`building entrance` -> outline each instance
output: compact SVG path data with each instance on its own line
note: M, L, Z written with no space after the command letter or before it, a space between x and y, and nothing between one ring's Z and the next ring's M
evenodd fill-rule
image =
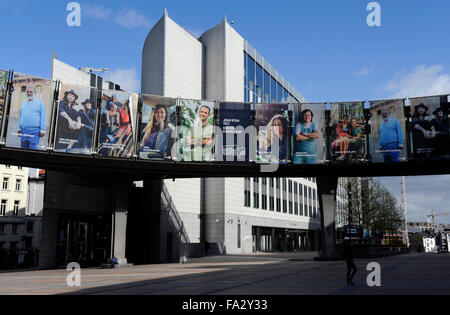
M82 267L97 266L105 262L110 257L111 245L111 220L103 216L80 216L62 215L59 220L57 250L57 267L64 267L71 262L78 262Z

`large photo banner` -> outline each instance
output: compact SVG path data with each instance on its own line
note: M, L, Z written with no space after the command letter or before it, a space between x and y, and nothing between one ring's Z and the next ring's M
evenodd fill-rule
M93 88L70 84L61 83L59 91L56 126L55 145L54 151L59 152L89 155L92 153L92 148L95 125L94 127L97 104L97 89Z
M256 112L255 125L257 132L257 142L256 163L278 163L282 164L287 162L288 156L288 148L290 144L290 139L288 138L289 116L289 104L256 104Z
M366 160L366 154L365 150L366 140L365 129L364 106L364 102L346 102L342 103L331 103L331 115L330 119L331 129L329 137L331 160L333 162L361 162Z
M450 159L449 125L447 109L441 102L441 96L434 97L414 98L410 100L411 105L410 135L412 151L414 155L414 159L423 160L434 159L432 160L446 159Z
M174 143L174 139L172 138L172 134L176 127L176 99L143 94L142 99L142 113L140 121L140 135L139 139L140 143L139 154L139 159L158 160L172 160L172 150Z
M8 72L0 69L0 125L3 117L5 103L6 93L6 88Z
M138 100L138 95L134 93L130 93L111 90L103 90L102 93L98 149L98 156L129 158L133 156L135 145L135 124L137 112Z
M209 162L214 161L214 102L195 100L190 100L182 99L180 105L180 112L181 118L177 143L177 159L180 161L194 161Z
M370 147L372 162L377 163L386 163L403 162L407 160L406 137L406 129L404 111L404 99L399 99L397 100L390 100L372 101L370 102L371 124Z
M41 78L18 73L15 73L13 81L13 90L10 106L7 132L6 139L6 146L9 147L33 150L48 150L48 141L55 87L55 82Z
M293 135L293 158L292 160L294 164L321 164L326 162L326 150L325 105L324 103L316 103L314 104L295 104L294 110Z
M250 162L250 157L249 157L251 141L249 133L252 125L251 112L251 103L244 103L222 102L219 107L219 119L218 126L222 132L222 146L221 151L217 146L218 140L216 144L217 156L215 160L227 162Z

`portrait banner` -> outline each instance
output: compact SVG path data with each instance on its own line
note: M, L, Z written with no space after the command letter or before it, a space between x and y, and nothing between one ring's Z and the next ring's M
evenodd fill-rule
M147 160L172 160L172 151L174 143L173 135L176 127L176 99L172 98L166 98L158 96L147 95L143 94L142 97L142 113L140 121L140 135L139 139L140 143L139 150L139 158Z
M277 163L282 164L287 163L288 155L288 148L290 144L290 139L288 139L289 115L289 104L256 104L256 110L255 125L257 133L257 142L256 163Z
M406 128L404 112L404 99L399 99L397 100L391 100L371 101L370 106L371 120L370 118L371 131L369 139L370 139L370 143L371 159L373 163L390 163L407 161L406 136Z
M219 119L218 126L222 134L222 139L221 148L217 148L218 140L216 143L216 161L233 162L250 162L250 150L251 140L250 136L252 123L251 110L251 103L244 103L222 102L219 106Z
M61 83L59 91L58 101L54 151L67 153L88 155L92 153L92 149L95 125L95 120L97 104L97 89L78 85Z
M10 72L5 71L0 69L0 126L2 121L5 106L6 94L6 89L8 74Z
M13 92L11 98L6 139L6 146L9 147L33 150L47 150L48 146L49 132L54 98L55 86L55 82L41 78L18 73L15 72L13 82Z
M214 161L214 102L198 100L192 100L182 99L180 102L180 124L178 129L177 150L177 160L182 161L194 161L209 162Z
M135 145L135 134L138 99L138 95L134 93L124 92L112 90L102 90L102 100L100 106L100 124L99 131L98 156L129 158L133 156Z
M293 156L292 158L293 164L321 164L326 162L326 142L325 103L315 103L313 104L295 104L294 108L293 123L293 131L292 135L293 143Z
M432 97L414 98L410 99L411 107L410 132L411 148L415 160L439 160L444 159L446 160L450 158L448 109L446 103L447 96L434 96Z
M354 163L366 161L366 140L365 127L364 106L364 102L345 102L343 103L332 103L331 108L330 135L327 135L331 156L330 160L333 162L349 162Z

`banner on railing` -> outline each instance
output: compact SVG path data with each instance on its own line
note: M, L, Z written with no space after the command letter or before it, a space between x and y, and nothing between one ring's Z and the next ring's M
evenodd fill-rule
M33 150L47 150L52 109L54 100L55 82L41 78L18 73L15 73L13 81L13 91L11 99L6 140L6 146L9 147Z
M404 99L400 99L396 100L392 100L370 101L370 112L371 116L370 123L371 128L370 139L371 157L373 163L390 163L407 161L406 138L406 128L404 110Z
M216 160L227 162L249 162L250 160L251 145L255 145L251 142L252 124L251 103L222 102L219 106L219 113L218 130L222 133L221 138L221 148L217 147L220 142L217 134L216 149Z
M411 145L411 151L415 160L430 160L449 159L450 157L448 107L445 97L435 96L433 97L414 98L410 99L411 111L410 129Z
M142 97L142 112L140 122L140 137L139 158L149 160L172 160L172 154L174 142L174 138L177 118L176 117L176 99L143 94Z
M365 127L364 106L364 102L346 102L344 103L332 103L331 106L330 135L328 136L328 140L332 162L349 162L354 163L366 161L365 143L366 141Z
M288 148L290 144L290 139L288 139L289 117L289 108L288 104L256 104L256 110L255 125L257 133L257 144L256 163L278 163L283 164L287 162L288 158Z
M135 141L134 136L136 127L135 123L137 112L138 98L138 94L109 90L102 90L102 99L100 109L100 122L99 131L98 154L100 156L130 158L133 154L135 146Z
M214 102L196 100L180 99L180 121L178 130L177 149L177 161L194 161L209 162L214 161Z
M95 117L97 105L97 89L78 85L68 84L63 83L60 85L57 109L56 129L54 151L59 152L81 154L87 155L92 153L92 148L93 142Z
M317 103L315 104L295 104L294 108L293 123L293 132L292 136L293 142L293 155L292 162L295 164L321 164L326 162L326 141L327 139L325 121L325 103Z

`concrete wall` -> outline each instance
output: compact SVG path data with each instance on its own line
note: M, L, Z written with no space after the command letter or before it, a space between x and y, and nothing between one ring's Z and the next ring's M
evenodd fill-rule
M204 98L208 100L226 100L225 85L225 31L224 24L222 23L204 33L201 37L202 42L204 45L205 56L204 54L204 71L205 75L204 94Z
M168 17L165 18L165 29L164 84L164 96L169 97L178 97L198 99L202 99L202 61L203 49L200 41Z
M90 86L91 84L90 78L91 78L90 74L85 73L53 57L52 62L52 71L51 80L60 80L61 82L86 86Z
M171 196L177 210L183 222L187 232L190 243L198 243L200 240L200 209L201 203L200 196L201 178L197 178L195 179L176 179L175 181L171 180L163 180Z
M141 91L143 93L157 95L164 95L164 45L165 19L163 16L156 24L149 33L144 45L142 57Z
M229 101L244 101L244 40L227 22L225 25L225 79L226 83L225 88L225 96L224 100Z
M204 33L201 37L202 42L205 46L204 69L205 76L204 97L209 100L234 101L244 101L244 39L225 21Z

